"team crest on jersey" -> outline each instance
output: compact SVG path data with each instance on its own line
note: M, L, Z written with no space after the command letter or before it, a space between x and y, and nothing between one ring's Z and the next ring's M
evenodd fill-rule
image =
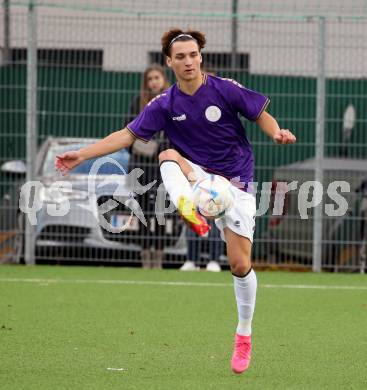
M205 117L211 122L216 122L220 119L221 115L221 111L219 107L212 105L214 106L209 106L205 111Z
M240 88L244 89L245 87L236 81L232 79L228 78L222 78L220 79L229 81Z

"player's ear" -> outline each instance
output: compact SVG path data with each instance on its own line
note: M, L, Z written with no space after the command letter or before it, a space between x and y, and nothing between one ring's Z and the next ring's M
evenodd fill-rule
M167 66L171 68L172 61L170 57L168 56L166 56L166 62Z
M202 56L200 52L200 65L202 62Z

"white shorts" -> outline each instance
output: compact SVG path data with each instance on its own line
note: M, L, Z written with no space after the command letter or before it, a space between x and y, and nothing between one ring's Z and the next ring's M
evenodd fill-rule
M255 196L240 189L233 185L232 184L232 189L235 196L234 204L230 209L226 211L225 215L215 220L215 223L220 232L222 240L225 241L224 228L228 227L232 231L239 235L248 238L252 243L255 227L256 201ZM196 175L197 180L204 178L210 175L210 173L206 172L199 166L186 159L186 160L192 167Z

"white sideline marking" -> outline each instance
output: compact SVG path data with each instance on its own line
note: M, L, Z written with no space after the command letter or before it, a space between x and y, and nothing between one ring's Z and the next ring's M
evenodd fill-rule
M107 370L112 371L123 371L126 369L122 368L114 368L108 367Z
M69 279L52 279L30 278L0 278L0 282L19 283L36 283L45 285L50 284L64 283L77 284L101 284L124 285L147 285L170 286L204 287L233 287L233 283L222 283L200 282L188 282L150 281L128 280L107 280ZM293 284L260 284L259 288L290 289L312 289L331 290L335 289L344 290L367 290L367 286L333 285L315 285Z

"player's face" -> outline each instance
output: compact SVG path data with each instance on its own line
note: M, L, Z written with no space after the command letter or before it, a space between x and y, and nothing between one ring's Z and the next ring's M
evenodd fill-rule
M174 42L171 48L171 57L167 57L167 65L172 68L178 80L182 80L189 81L201 77L201 71L200 67L201 65L202 59L197 43L192 40L187 41L182 41Z
M159 93L164 89L165 81L163 76L159 71L155 70L152 70L148 73L147 78L147 89L154 93Z

